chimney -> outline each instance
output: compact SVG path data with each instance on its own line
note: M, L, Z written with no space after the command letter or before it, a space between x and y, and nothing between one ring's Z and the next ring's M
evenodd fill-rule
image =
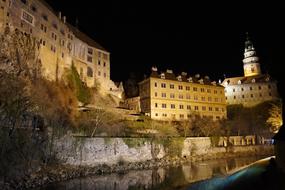
M186 72L182 72L181 75L183 76L187 76L187 73Z
M61 21L62 18L62 13L60 11L58 16Z
M66 23L66 16L63 16L63 22Z

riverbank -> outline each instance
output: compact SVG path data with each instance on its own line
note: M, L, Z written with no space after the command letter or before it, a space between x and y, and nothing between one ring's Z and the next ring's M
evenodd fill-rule
M155 159L142 162L126 162L122 160L118 163L109 165L105 164L99 164L95 166L69 165L71 164L57 164L44 167L41 168L36 172L32 174L21 179L14 179L6 182L6 184L2 184L4 186L3 190L18 189L30 189L53 183L64 181L77 178L90 176L95 175L103 175L113 173L118 173L122 174L127 172L131 170L141 170L172 166L178 166L188 162L195 162L205 160L209 160L240 157L257 156L269 156L273 155L273 146L250 146L250 147L234 147L228 148L226 154L222 152L220 153L191 156L192 157L167 157L160 159ZM245 151L246 148L249 151Z

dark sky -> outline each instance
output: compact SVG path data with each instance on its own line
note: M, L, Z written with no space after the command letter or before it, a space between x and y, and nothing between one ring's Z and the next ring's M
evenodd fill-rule
M68 22L74 24L77 17L79 21L79 28L90 36L111 52L111 78L116 81L126 80L132 71L140 76L150 71L152 65L158 66L159 70L172 69L177 73L185 71L191 74L199 73L203 75L208 75L215 80L222 79L224 74L229 77L243 75L243 68L242 61L244 48L245 34L248 30L261 59L262 72L267 72L279 81L279 88L282 94L285 82L282 68L285 64L285 24L285 5L279 1L256 2L247 0L213 1L194 0L184 1L174 0L170 2L160 1L134 0L130 1L114 0L82 0L78 1L66 0L47 0L56 11L61 10L67 17Z

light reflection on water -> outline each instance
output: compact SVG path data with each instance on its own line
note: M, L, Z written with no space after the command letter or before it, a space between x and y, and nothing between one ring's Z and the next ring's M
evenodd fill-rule
M181 166L144 170L134 171L130 171L124 174L112 174L100 176L95 176L83 178L76 179L50 185L40 189L43 190L110 190L154 190L183 189L183 187L195 182L211 178L224 176L238 169L254 162L264 157L247 157L245 158L223 159L199 162L185 164Z

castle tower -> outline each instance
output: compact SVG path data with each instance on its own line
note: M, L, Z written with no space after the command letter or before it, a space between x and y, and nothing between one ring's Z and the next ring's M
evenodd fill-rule
M245 50L243 64L244 62L244 73L245 77L260 75L262 74L261 71L259 62L259 58L256 54L255 48L254 48L253 44L249 38L248 32L247 34L247 39L245 43Z

